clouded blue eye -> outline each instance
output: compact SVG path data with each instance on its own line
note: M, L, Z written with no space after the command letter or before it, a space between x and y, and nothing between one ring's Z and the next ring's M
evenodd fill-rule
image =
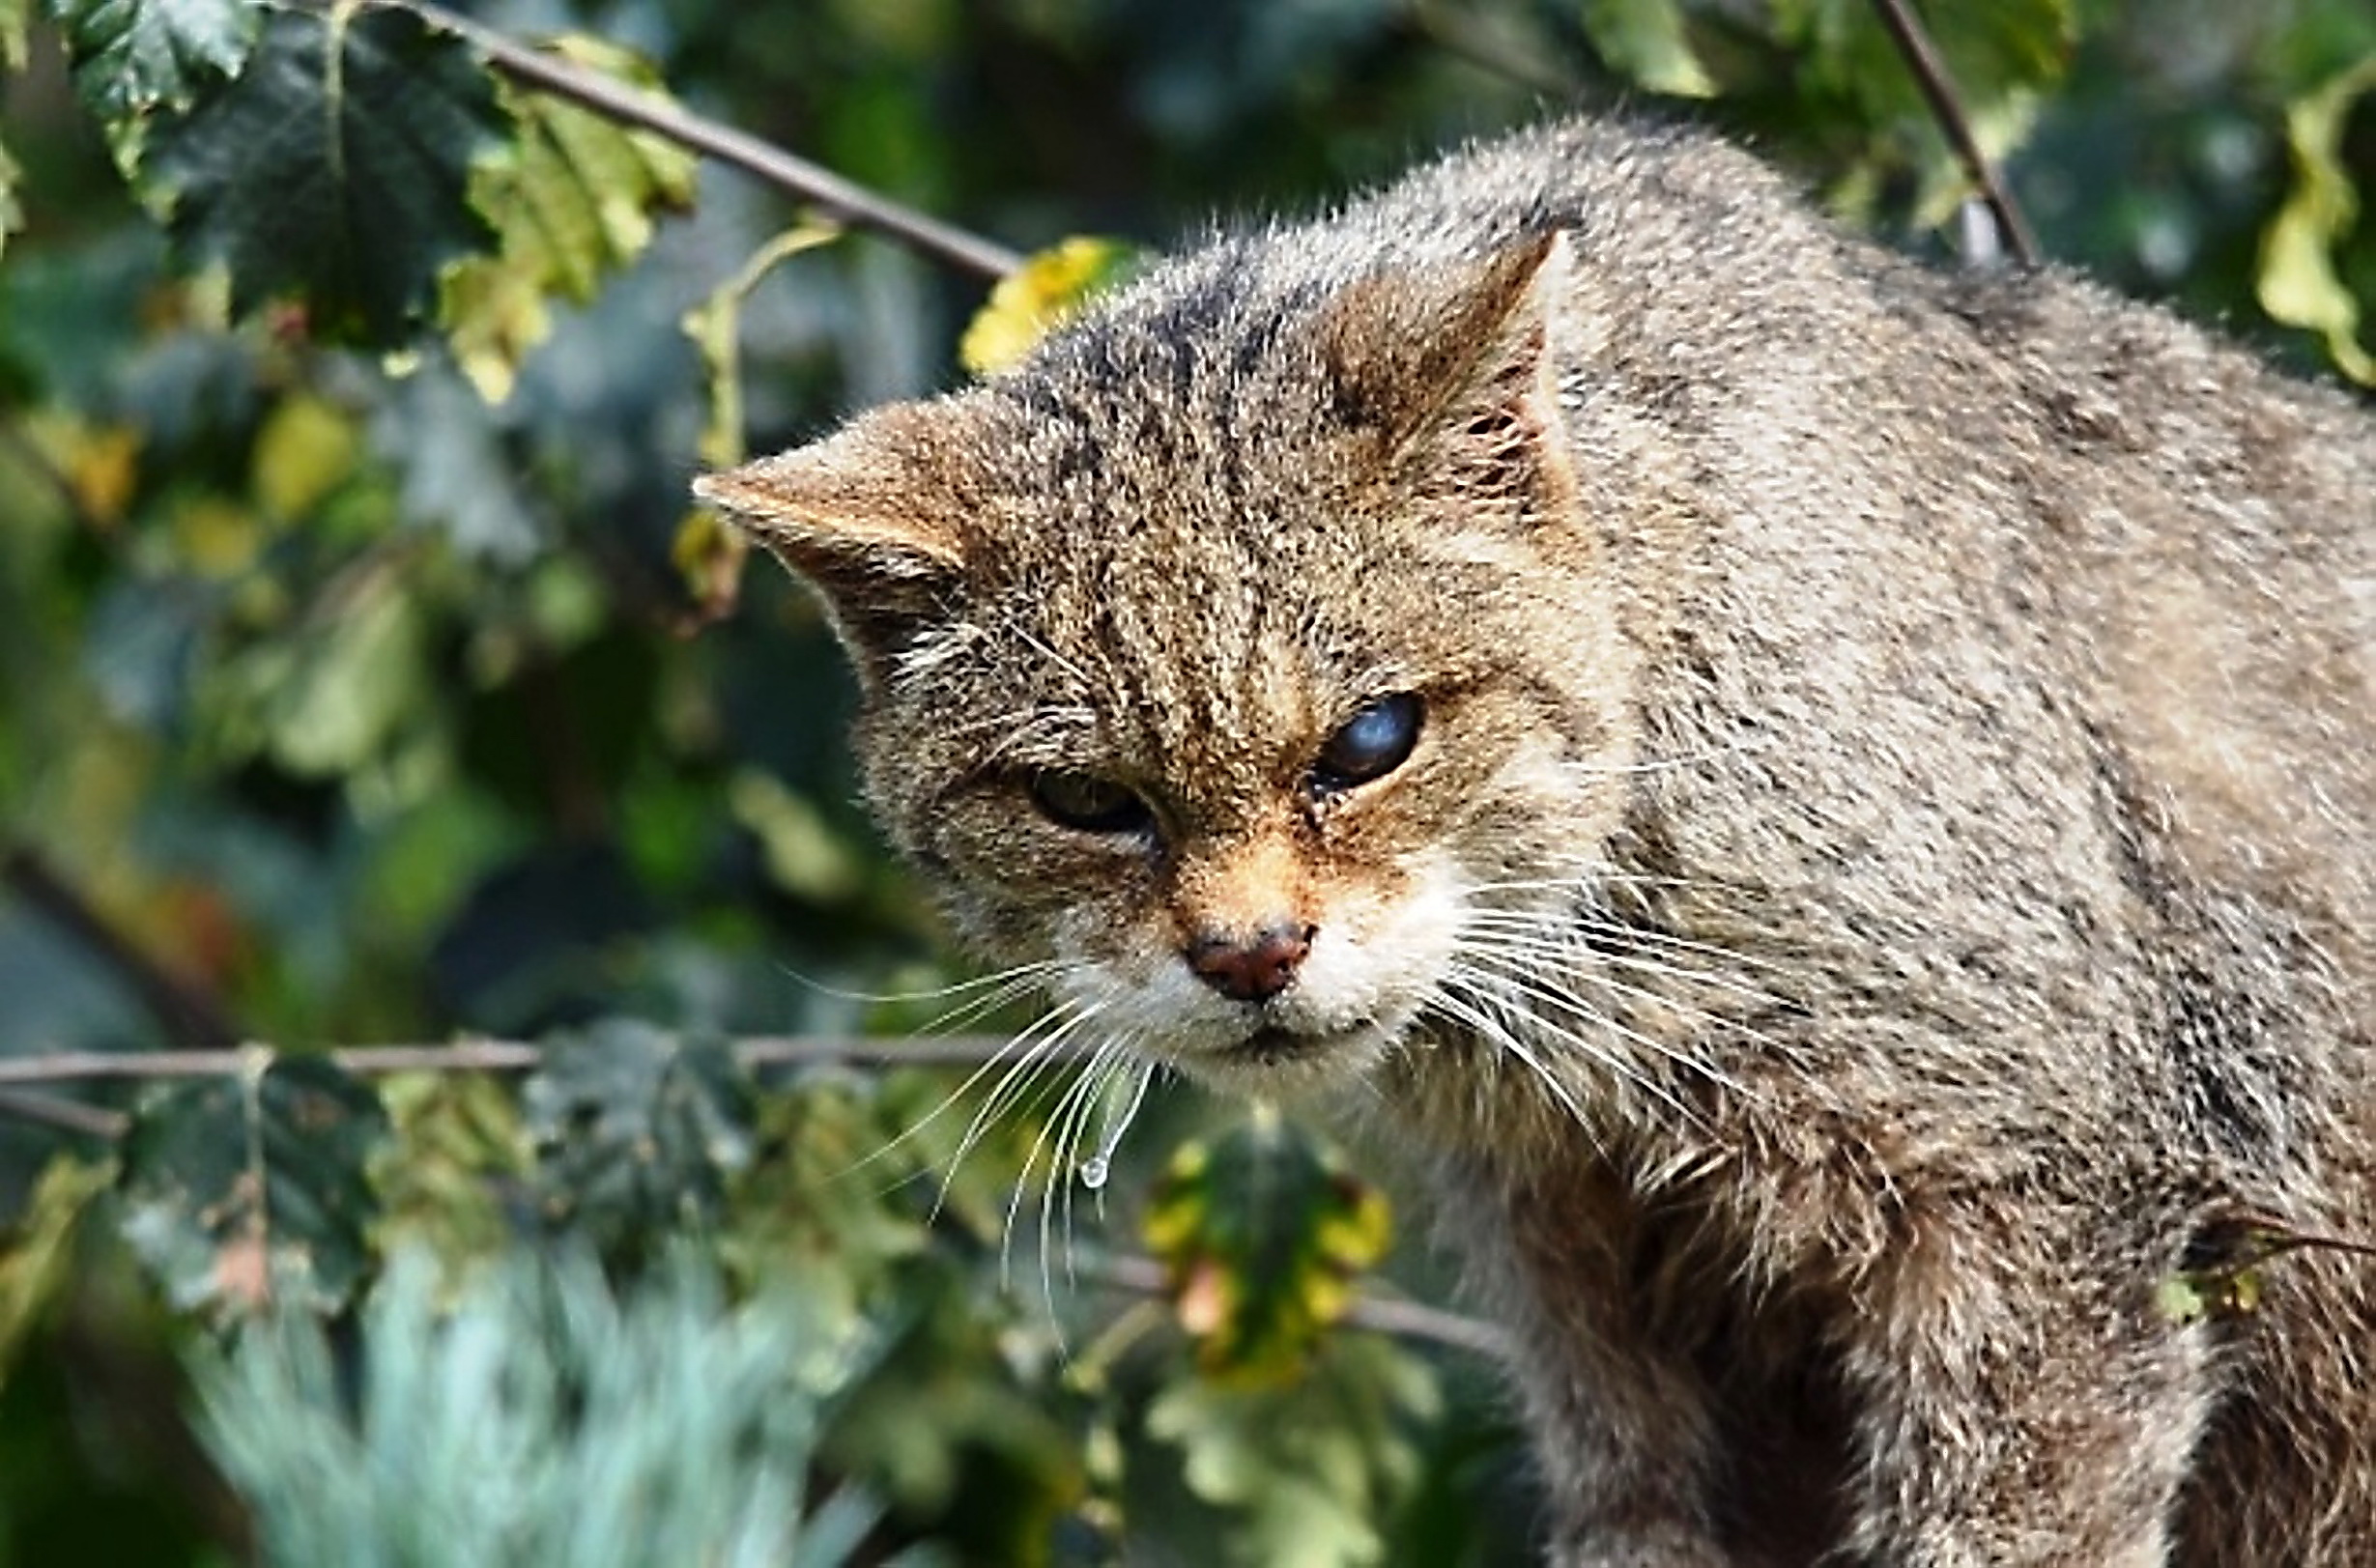
M1364 706L1328 739L1315 763L1312 778L1318 788L1332 790L1347 789L1379 778L1400 766L1413 753L1419 731L1423 707L1417 694L1402 693L1380 698Z

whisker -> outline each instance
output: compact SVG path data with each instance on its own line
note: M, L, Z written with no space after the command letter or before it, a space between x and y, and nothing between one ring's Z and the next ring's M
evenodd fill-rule
M1551 1003L1604 1030L1640 1045L1675 1066L1706 1073L1705 1065L1609 1017L1605 1012L1523 974L1477 969L1464 957L1461 968L1470 976L1473 988L1480 982L1507 990L1516 990ZM1578 1048L1622 1080L1664 1103L1678 1114L1697 1122L1703 1115L1666 1086L1577 1028L1560 1023L1534 1008L1519 1009L1530 1027Z
M1070 1001L1059 1004L972 1075L943 1102L943 1108L960 1098L994 1065L1005 1064L988 1095L973 1113L944 1174L932 1212L937 1214L959 1166L991 1126L1032 1094L1051 1066L1060 1062L1062 1043L1093 1016L1097 1009L1085 1003Z
M1716 1085L1747 1095L1747 1086L1710 1063L1621 1023L1564 988L1520 967L1521 957L1480 944L1471 950L1471 959L1490 965L1531 994L1549 1000L1648 1049L1674 1065L1695 1072ZM1592 984L1614 993L1692 1013L1718 1025L1734 1026L1721 1015L1641 986L1633 985L1587 966L1564 969L1560 980ZM1774 1044L1749 1026L1735 1026L1752 1039Z
M1043 976L1069 967L1067 959L1047 959L1026 963L938 986L893 992L870 992L840 987L783 964L775 965L779 972L811 992L837 1000L873 1005L913 1003L961 995L988 987L1023 986Z

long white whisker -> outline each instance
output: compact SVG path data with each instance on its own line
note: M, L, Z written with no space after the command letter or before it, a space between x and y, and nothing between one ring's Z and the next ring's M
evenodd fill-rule
M1051 1066L1062 1059L1063 1043L1098 1011L1084 1002L1063 1001L961 1085L943 1104L954 1103L994 1064L1004 1060L1004 1068L988 1095L969 1120L941 1183L933 1210L936 1214L959 1167L990 1126L1027 1097Z
M1465 957L1459 966L1474 990L1489 986L1508 992L1522 992L1548 1002L1685 1069L1706 1072L1704 1065L1608 1017L1605 1012L1526 975L1507 971L1480 970ZM1579 1048L1620 1077L1688 1119L1702 1120L1702 1114L1663 1085L1580 1030L1547 1017L1540 1009L1520 1009L1532 1028Z
M1522 965L1522 958L1478 943L1466 955L1472 963L1482 963L1530 994L1552 1003L1646 1048L1672 1064L1737 1093L1748 1094L1746 1086L1715 1066L1623 1024L1560 985L1557 985ZM1703 1017L1721 1025L1731 1022L1705 1011L1584 966L1562 970L1560 980L1591 984L1614 993L1699 1013ZM1762 1039L1745 1026L1738 1026L1745 1035Z

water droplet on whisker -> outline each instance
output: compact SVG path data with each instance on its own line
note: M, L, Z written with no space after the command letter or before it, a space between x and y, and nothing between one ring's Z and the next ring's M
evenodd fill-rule
M1093 1153L1078 1166L1079 1181L1091 1190L1101 1189L1109 1178L1113 1155L1137 1112L1155 1069L1151 1063L1131 1061L1120 1067L1103 1087L1101 1097L1098 1134Z

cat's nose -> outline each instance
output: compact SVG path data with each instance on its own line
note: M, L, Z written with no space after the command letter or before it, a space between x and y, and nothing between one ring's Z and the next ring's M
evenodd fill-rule
M1245 940L1231 936L1206 936L1191 942L1184 954L1190 970L1209 985L1230 999L1240 1001L1264 1001L1278 994L1291 984L1298 968L1308 954L1316 927L1288 925L1272 927Z

